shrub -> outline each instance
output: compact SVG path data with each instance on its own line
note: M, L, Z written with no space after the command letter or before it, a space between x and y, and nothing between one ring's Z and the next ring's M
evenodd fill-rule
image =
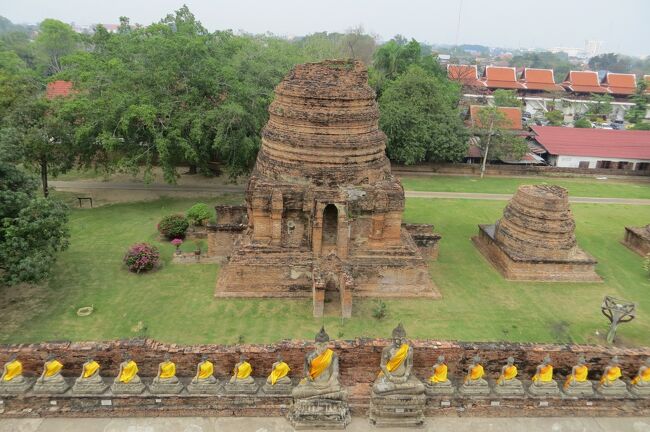
M170 239L177 238L183 238L185 235L185 233L189 226L189 222L185 216L181 214L175 214L166 216L159 222L157 227L159 232L163 235Z
M372 316L377 319L380 320L386 317L388 311L387 310L387 304L381 300L377 300L373 308L372 312Z
M212 216L209 208L207 204L203 203L197 203L188 210L186 214L189 221L192 225L201 225Z
M574 122L574 127L577 128L591 128L592 126L590 121L585 118L580 118Z
M154 246L144 243L138 243L131 246L125 255L123 261L131 272L139 273L148 271L158 266L160 255L158 249Z

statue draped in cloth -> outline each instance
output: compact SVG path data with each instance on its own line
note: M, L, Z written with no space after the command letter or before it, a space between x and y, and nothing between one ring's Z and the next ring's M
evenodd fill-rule
M373 392L380 395L393 394L420 394L424 392L424 385L411 373L413 365L413 349L408 342L406 338L406 333L401 323L392 331L392 344L383 349L381 358L379 375L373 386Z

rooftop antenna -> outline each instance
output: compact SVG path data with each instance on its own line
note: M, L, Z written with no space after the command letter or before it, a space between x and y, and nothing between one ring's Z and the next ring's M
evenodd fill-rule
M455 43L456 48L458 45L459 33L461 21L461 16L463 0L460 0L459 4L458 17L457 28L456 30Z

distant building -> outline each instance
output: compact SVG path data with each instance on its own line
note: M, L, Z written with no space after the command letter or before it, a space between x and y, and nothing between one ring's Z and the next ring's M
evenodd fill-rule
M477 65L465 65L447 64L447 75L450 80L458 82L465 86L476 87L486 87L484 82L480 81L478 75L478 70Z
M620 95L625 96L634 94L636 90L636 76L633 74L611 73L607 73L601 82L601 85L607 87L610 93L614 95Z
M439 63L443 64L447 64L450 62L451 56L450 54L437 54L437 59Z
M510 130L522 130L522 115L521 108L517 107L498 107L499 111L504 114L506 121L503 128ZM487 107L484 105L471 105L469 112L469 120L470 126L481 126L479 114L482 109Z
M650 131L615 130L580 128L569 128L545 126L532 126L533 140L544 148L549 165L568 168L578 168L591 169L595 168L622 169L640 171L650 171Z
M73 84L71 81L57 80L47 84L46 93L46 99L53 99L57 97L63 97L68 96L73 93Z
M519 81L524 86L526 90L536 91L557 92L563 92L565 88L555 83L554 73L552 69L523 68Z
M517 81L516 70L514 67L506 67L486 66L482 79L482 80L488 88L495 89L524 89L525 87Z
M605 87L601 85L597 72L593 71L570 71L567 75L562 85L566 90L576 93L609 93L609 90Z

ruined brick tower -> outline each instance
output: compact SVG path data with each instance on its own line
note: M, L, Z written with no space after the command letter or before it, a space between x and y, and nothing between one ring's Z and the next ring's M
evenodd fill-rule
M440 298L430 279L426 259L436 257L438 236L433 234L431 225L403 225L404 192L400 183L392 174L385 152L385 135L378 128L379 113L373 90L367 85L367 70L360 61L337 61L297 65L275 89L275 99L269 108L270 118L262 133L262 144L246 192L246 215L237 225L232 209L217 211L218 226L211 234L213 248L229 250L230 245L220 244L234 239L234 247L217 280L215 297L313 297L315 317L322 315L325 296L340 302L342 316L351 316L353 296Z

